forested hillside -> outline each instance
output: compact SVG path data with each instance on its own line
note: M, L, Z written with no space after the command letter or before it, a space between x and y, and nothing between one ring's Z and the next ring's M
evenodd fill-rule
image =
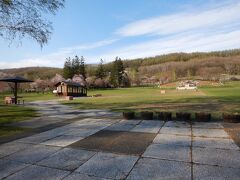
M127 80L132 85L143 85L150 84L165 83L179 80L180 79L195 79L214 80L218 80L227 75L240 75L240 49L235 49L233 50L229 50L212 52L204 53L200 52L190 53L175 53L146 58L129 60L122 60L125 71L123 79ZM0 77L12 75L18 75L35 80L50 80L54 78L56 74L60 75L64 75L62 68L42 67L28 67L22 68L0 70ZM85 62L86 76L86 80L93 86L95 82L100 86L103 84L111 84L112 78L111 73L114 67L114 62L96 65L89 65L86 58ZM99 65L103 75L98 78Z

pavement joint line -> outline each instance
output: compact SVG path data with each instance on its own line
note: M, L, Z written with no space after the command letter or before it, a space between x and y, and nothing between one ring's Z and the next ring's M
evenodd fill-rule
M26 163L22 163L28 165L18 170L13 172L14 173L11 173L8 175L2 178L3 179L5 179L12 175L13 175L31 166L33 164ZM18 162L18 161L17 160L17 162Z
M164 122L158 131L157 134L159 134L161 129L163 128L166 123L166 121L164 121ZM154 137L154 139L155 139L155 138ZM152 142L153 144L153 141Z
M190 123L191 133L191 139L190 152L191 166L191 180L193 180L193 149L192 151L193 145L193 130L192 123Z
M81 173L77 172L71 172L71 173L67 175L67 176L62 179L63 180L67 178L69 176L73 174L86 175L90 177L98 178L102 178L102 177L91 175ZM109 178L105 178L104 179L109 180L113 180L115 179Z
M240 149L236 150L237 149L229 149L216 147L212 147L200 146L195 146L194 144L193 148L197 148L208 149L216 149L228 151L240 151Z
M146 158L158 160L164 160L174 162L179 162L186 163L190 164L191 162L184 161L180 160L169 159L165 158L159 158L148 156L141 156L142 158Z
M136 165L139 161L139 160L143 158L140 156L139 156L137 160L134 164L132 168L131 168L129 172L126 176L125 179L127 179L127 178L130 174Z
M240 168L231 167L219 165L214 164L216 165L203 163L193 162L193 165L204 165L216 167L228 168L233 169L239 169L240 171Z

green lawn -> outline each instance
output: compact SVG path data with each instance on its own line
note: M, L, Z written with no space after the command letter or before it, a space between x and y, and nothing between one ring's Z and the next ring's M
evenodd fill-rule
M214 116L218 116L225 112L236 112L240 113L240 82L232 82L220 87L207 86L202 87L197 91L193 91L189 90L185 91L178 91L173 88L167 88L165 94L161 94L160 92L162 89L156 87L134 88L111 89L105 90L92 90L88 92L88 95L101 94L103 95L100 97L91 97L76 99L72 101L65 101L62 103L74 106L74 107L81 109L109 109L115 111L121 111L129 109L139 111L145 110L160 111L171 111L175 112L180 111L195 113L193 112L211 112Z
M0 105L0 137L14 134L26 131L29 129L17 127L13 127L7 126L8 123L21 121L23 120L27 120L35 117L39 115L37 113L33 108L27 107L25 107L21 105Z
M18 99L21 100L25 100L23 101L27 102L42 100L46 100L56 99L60 98L56 96L51 92L49 92L42 94L44 93L23 93L19 92L18 94L21 98ZM13 94L7 93L0 93L0 104L3 104L4 97L9 96L13 96Z

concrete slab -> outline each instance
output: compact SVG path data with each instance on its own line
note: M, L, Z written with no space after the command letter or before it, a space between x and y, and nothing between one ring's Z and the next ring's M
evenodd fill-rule
M144 153L143 156L143 157L147 157L161 159L172 160L188 162L191 162L190 151L190 147L182 146L171 145L163 144L151 144Z
M193 147L193 162L202 164L211 165L216 165L226 167L236 168L240 168L240 151L232 150L227 150L211 148L199 148Z
M63 134L62 132L54 131L50 130L52 131L47 131L42 133L31 136L17 140L17 142L30 143L34 144L38 144L42 142L46 141L50 139L52 139Z
M6 178L8 180L33 180L31 179L38 180L52 180L52 179L56 180L60 180L67 176L70 172L66 171L59 170L55 169L33 165L30 166Z
M7 156L21 150L31 147L33 145L21 143L15 142L10 142L5 144L4 144L0 146L0 158Z
M5 160L0 160L0 179L1 179L10 175L28 166L30 165L18 162Z
M229 135L222 129L207 129L197 128L193 128L193 136L205 137L214 138L229 138Z
M135 125L139 124L142 120L122 120L118 123L121 124L131 124Z
M164 125L164 127L175 127L186 128L190 128L191 127L189 123L188 122L180 121L167 121Z
M46 166L51 168L55 168L65 170L73 171L89 159L95 154L95 152L83 150L79 150L67 148L65 148L59 151L47 158L37 163L39 165Z
M130 171L134 165L138 158L137 156L119 155L114 154L110 153L97 153L96 155L92 157L92 158L77 169L76 172L78 172L82 174L92 175L93 176L105 178L122 179L124 179Z
M51 147L40 145L36 145L32 147L18 152L11 155L6 158L6 159L20 162L27 163L35 163L43 159L60 150L60 148L56 147Z
M96 133L97 132L99 131L94 129L93 130L89 129L72 128L72 129L65 133L64 135L73 136L86 137Z
M240 170L238 169L222 167L215 166L201 165L193 165L193 179L200 180L204 179L205 180L210 180L214 179L221 180L225 180L229 179L234 180L239 180L240 176Z
M157 134L145 133L130 132L120 131L110 131L105 130L98 132L95 134L75 143L71 145L70 146L70 147L79 149L85 149L101 151L110 152L133 155L141 155L152 142L156 135Z
M189 163L171 161L154 159L146 158L142 158L144 159L140 159L134 167L130 174L127 178L127 180L144 180L148 179L149 180L164 179L168 180L173 179L181 179L190 180L191 178L191 167Z
M193 128L198 128L213 129L223 129L223 127L222 123L218 122L214 123L202 122L194 122L192 125Z
M153 142L154 143L166 144L171 145L190 146L191 146L191 137L189 136L171 135L173 134L158 134L155 138Z
M160 131L161 134L171 134L180 135L191 136L191 129L189 128L185 128L169 127L163 127Z
M160 129L164 123L163 121L157 121L149 120L145 120L143 121L132 129L131 131L133 132L137 132L152 133L158 133Z
M59 136L55 138L49 140L42 143L41 144L45 145L54 146L65 147L69 145L82 139L83 139L83 137L75 136L71 136L61 135L63 136Z
M73 173L71 174L65 178L63 179L66 180L106 180L108 179L100 178L96 177L83 174L75 173Z
M135 125L133 124L118 124L120 123L109 126L106 128L105 129L105 130L118 131L129 131L135 127Z
M197 137L193 137L193 146L200 147L207 147L223 149L227 149L240 150L240 148L236 145L232 139L216 138L209 138Z

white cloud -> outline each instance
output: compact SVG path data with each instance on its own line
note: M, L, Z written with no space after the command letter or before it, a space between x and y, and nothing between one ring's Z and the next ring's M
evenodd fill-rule
M16 61L12 61L8 62L4 61L5 62L0 62L0 69L11 68L28 67L37 66L56 67L63 67L63 64L65 60L65 58L73 56L75 52L91 50L97 48L98 48L109 45L119 40L117 39L109 39L107 40L99 41L91 43L85 44L79 46L75 46L63 48L62 47L59 51L42 56L34 58L23 59Z
M89 50L105 46L112 44L120 39L108 39L106 40L98 41L93 43L85 44L77 46L67 47L66 48L62 48L62 50L72 51L77 50Z
M179 35L173 36L166 38L158 38L158 39L136 44L118 49L116 49L111 53L99 55L99 56L104 58L107 61L111 61L117 56L125 59L129 59L146 57L176 52L194 52L198 51L205 52L209 51L222 50L238 48L240 47L240 43L239 39L240 35L240 30L230 32L226 33L227 32L221 32L212 34L190 33L184 33ZM96 57L88 57L93 59Z
M117 30L116 32L119 36L119 38L114 38L81 45L62 48L53 53L38 57L25 59L13 62L0 62L0 68L13 68L31 66L45 66L62 67L64 62L65 58L77 54L86 54L87 63L96 63L96 59L104 58L107 62L114 60L116 56L126 59L140 58L176 52L210 51L240 48L240 43L239 39L240 35L240 1L231 1L235 3L218 4L210 9L199 12L189 12L168 15L145 19L128 24ZM156 35L149 38L155 39L153 40L143 40L139 43L128 42L121 47L113 49L113 46L108 47L108 52L104 52L96 55L96 49L113 44L121 40L127 39L127 41L131 40L130 36L138 36L135 39L145 35Z
M207 28L217 28L222 25L236 23L240 24L240 2L234 1L234 3L222 6L200 12L190 12L180 13L162 16L145 19L133 22L122 27L115 32L118 34L125 37L129 36L150 35L165 35L183 32L192 30L197 29L201 29L203 30Z

